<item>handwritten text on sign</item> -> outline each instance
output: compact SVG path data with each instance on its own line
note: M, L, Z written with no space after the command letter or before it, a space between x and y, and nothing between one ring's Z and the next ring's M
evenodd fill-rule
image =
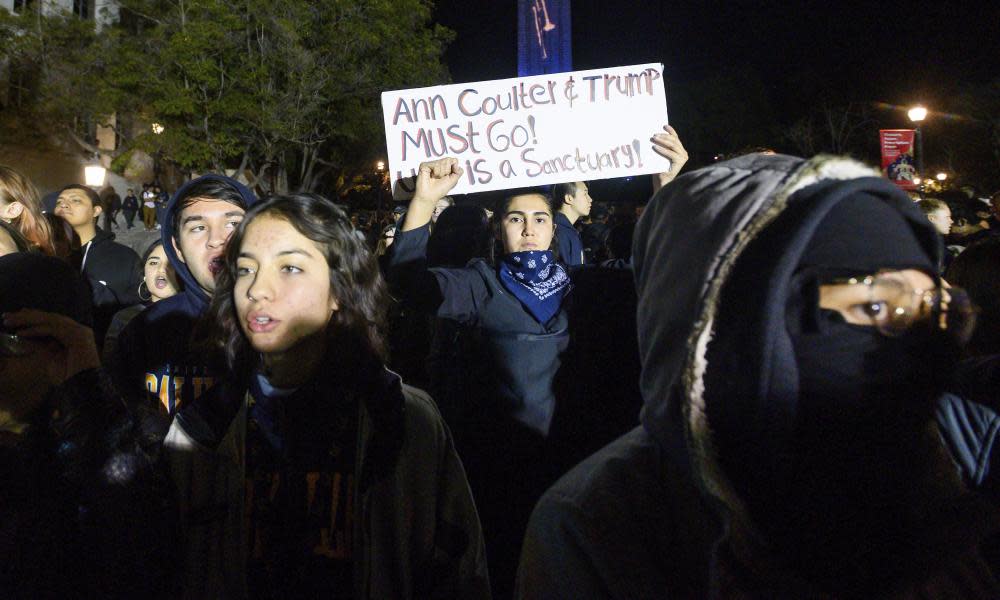
M413 179L421 162L449 156L458 158L465 173L453 192L459 194L516 187L647 174L669 170L669 161L652 152L649 138L668 122L661 64L642 65L387 92L382 97L389 163L395 197L404 198L411 196Z

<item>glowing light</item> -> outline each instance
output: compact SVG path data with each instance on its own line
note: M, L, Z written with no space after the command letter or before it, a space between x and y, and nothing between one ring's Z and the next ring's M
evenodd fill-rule
M919 185L922 183L922 179L919 177L915 177L914 179L913 177L913 182L915 185Z
M385 169L385 165L384 161L378 161L376 165L376 170L381 172Z
M919 122L923 121L926 117L928 112L926 108L921 106L915 106L908 111L908 116L911 121L915 122Z
M943 181L942 182L946 180L948 176L946 173L942 172L936 174L935 178L939 181Z
M87 186L94 187L98 187L103 186L106 173L106 169L99 164L85 165L85 181Z
M164 126L163 126L159 123L154 122L151 126L152 132L157 135L161 135L164 130Z

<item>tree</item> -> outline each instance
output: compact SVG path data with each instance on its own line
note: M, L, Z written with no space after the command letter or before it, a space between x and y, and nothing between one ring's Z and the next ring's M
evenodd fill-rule
M42 3L37 3L34 10L25 10L19 15L0 10L0 83L6 93L0 95L0 139L15 140L38 147L49 147L54 139L68 137L83 144L90 152L97 149L91 144L95 122L93 109L95 66L88 62L89 51L96 39L94 24L77 18L66 12L42 14Z
M449 78L440 58L452 32L431 23L431 3L427 0L174 0L119 0L121 19L91 39L83 53L89 79L75 81L52 94L64 98L86 91L89 114L119 115L112 123L123 143L121 151L135 149L159 153L165 159L188 171L236 169L265 191L314 190L324 181L350 181L350 174L383 152L380 90L445 83ZM155 121L164 127L162 135L154 135L147 125Z
M853 103L841 105L832 105L823 101L820 107L784 128L783 136L801 156L812 156L819 153L848 154L865 157L869 154L868 150L871 140L877 140L878 123L873 116L871 107L863 103Z

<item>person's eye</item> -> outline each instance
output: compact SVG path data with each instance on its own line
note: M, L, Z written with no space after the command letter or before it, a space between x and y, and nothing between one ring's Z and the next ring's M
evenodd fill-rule
M536 223L541 224L545 224L547 221L548 220L544 217L537 217L536 219Z
M885 301L875 300L876 301L867 302L851 306L849 310L859 321L867 321L873 324L885 321L889 315L890 308Z
M521 218L519 217L510 217L509 220L510 223L519 223L521 222Z
M252 268L247 266L237 266L236 271L236 277L240 277L251 274L254 272Z
M281 271L287 273L301 273L302 269L293 265L286 265L282 267Z
M206 229L204 225L197 225L192 227L187 230L191 233L195 233L200 232Z
M227 227L231 229L235 228L241 223L241 219L237 219L239 220L231 220L227 222Z

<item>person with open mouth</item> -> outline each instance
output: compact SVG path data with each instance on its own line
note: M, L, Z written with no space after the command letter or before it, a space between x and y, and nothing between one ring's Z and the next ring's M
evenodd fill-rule
M116 351L118 338L122 331L132 319L152 304L174 296L180 288L175 271L167 258L163 247L162 240L156 240L147 249L142 257L143 271L143 281L139 284L138 293L143 303L131 306L121 310L116 313L105 336L102 357L105 363L111 360Z
M223 250L230 236L242 219L245 211L256 202L255 194L234 179L220 175L205 175L182 186L167 205L161 227L160 264L168 263L182 287L178 293L154 302L129 322L119 337L117 347L107 359L117 385L128 396L152 396L172 415L180 405L213 386L218 368L222 368L221 359L204 352L199 346L202 341L196 330L196 325L208 307L215 290L215 279L222 267ZM168 291L167 281L154 275L145 285L151 300Z
M430 398L385 368L386 345L382 335L390 299L374 256L357 236L345 211L314 193L272 197L250 208L228 244L207 321L215 325L208 339L226 355L228 376L178 411L164 444L182 504L182 573L185 597L254 597L450 598L477 599L490 597L481 529L464 471L445 423Z

